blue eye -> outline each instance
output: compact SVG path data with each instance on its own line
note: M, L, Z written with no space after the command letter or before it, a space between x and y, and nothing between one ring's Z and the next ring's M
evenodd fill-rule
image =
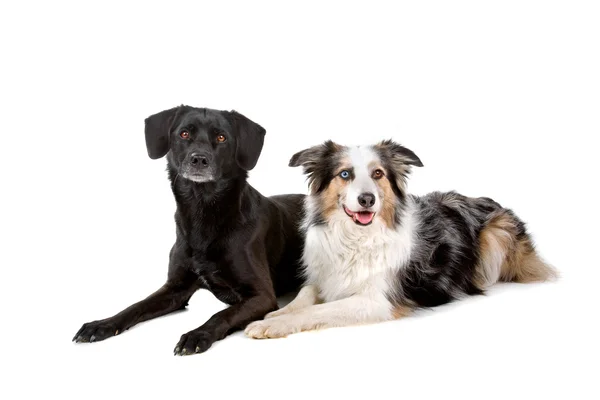
M345 170L344 170L342 171L341 171L339 175L340 175L341 178L347 180L345 179L349 179L350 175L349 171Z

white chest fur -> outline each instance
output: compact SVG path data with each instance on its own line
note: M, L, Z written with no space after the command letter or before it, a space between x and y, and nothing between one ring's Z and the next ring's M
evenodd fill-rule
M313 226L308 229L303 259L308 283L318 287L321 298L327 302L349 297L356 294L379 295L388 293L399 269L406 265L409 259L413 243L414 221L412 210L408 210L400 228L396 230L390 230L377 217L370 226L358 226L342 212L332 218L327 225Z

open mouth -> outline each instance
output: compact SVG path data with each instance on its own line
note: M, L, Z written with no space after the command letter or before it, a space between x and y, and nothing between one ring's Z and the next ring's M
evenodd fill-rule
M355 212L351 211L346 207L344 205L344 210L349 217L351 217L356 224L366 226L364 225L369 225L372 221L374 217L375 213L374 212L366 211L361 211Z

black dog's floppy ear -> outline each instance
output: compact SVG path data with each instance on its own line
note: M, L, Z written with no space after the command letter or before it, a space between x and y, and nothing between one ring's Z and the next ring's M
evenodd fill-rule
M151 159L158 159L166 155L170 148L170 130L176 118L184 108L186 106L180 106L157 113L145 119L145 137L147 150L148 154Z
M241 168L247 171L251 170L256 166L263 147L266 130L261 126L235 111L227 112L227 114L234 130L237 132L236 157L236 161Z

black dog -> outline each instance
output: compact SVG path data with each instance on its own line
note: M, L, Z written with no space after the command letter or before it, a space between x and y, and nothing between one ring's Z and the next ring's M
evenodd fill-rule
M303 195L284 195L265 198L247 183L247 172L255 167L262 149L265 132L263 128L239 113L182 106L151 115L145 122L145 132L148 154L153 160L167 155L169 177L177 205L176 215L177 240L171 250L167 281L157 292L110 318L84 324L72 340L79 342L95 342L119 334L138 323L184 308L195 291L202 288L210 290L218 299L231 306L214 315L200 327L183 335L175 349L175 354L182 355L204 352L216 341L277 309L276 297L299 288L301 280L298 274L303 240L299 227L302 216Z

